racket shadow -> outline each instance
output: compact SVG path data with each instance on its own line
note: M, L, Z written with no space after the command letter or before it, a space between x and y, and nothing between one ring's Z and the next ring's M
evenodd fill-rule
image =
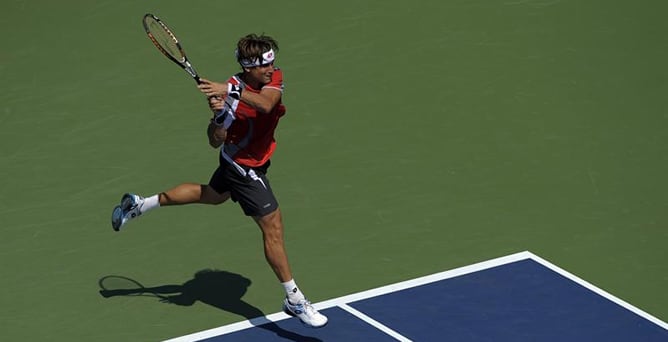
M252 282L247 278L235 273L219 270L206 269L197 272L193 278L180 285L172 284L149 287L145 287L135 280L127 277L113 275L102 277L99 281L101 297L108 298L119 296L148 296L156 298L162 302L182 306L191 306L198 301L228 312L242 316L258 327L269 331L287 340L303 342L314 342L323 341L317 338L302 335L283 329L277 324L266 319L264 312L248 303L242 299Z

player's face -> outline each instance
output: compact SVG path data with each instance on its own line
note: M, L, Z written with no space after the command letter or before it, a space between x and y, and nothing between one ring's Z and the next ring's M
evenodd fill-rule
M250 76L257 82L262 84L266 84L270 82L275 69L273 63L264 64L259 66L257 66L249 69Z

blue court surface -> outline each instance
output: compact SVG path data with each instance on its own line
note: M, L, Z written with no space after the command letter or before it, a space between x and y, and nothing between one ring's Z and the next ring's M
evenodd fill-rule
M283 313L278 313L168 340L171 342L194 341L456 341L492 341L497 342L514 341L558 341L581 342L606 341L668 342L668 324L644 312L529 252L523 252L444 272L314 304L318 309L329 317L329 325L320 329L311 329L303 326L298 320Z

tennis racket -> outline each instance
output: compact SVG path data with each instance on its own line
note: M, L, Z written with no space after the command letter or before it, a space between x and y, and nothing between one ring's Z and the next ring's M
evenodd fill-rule
M176 36L173 33L159 18L154 15L149 13L143 17L143 25L148 36L152 42L162 54L185 70L198 84L201 83L199 76L186 55L184 50Z

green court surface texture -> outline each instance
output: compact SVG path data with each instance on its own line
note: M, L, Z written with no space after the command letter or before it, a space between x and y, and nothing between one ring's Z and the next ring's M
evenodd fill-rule
M242 299L266 315L279 311L283 292L263 258L260 231L234 204L161 208L132 222L120 234L110 230L110 211L126 191L150 196L185 181L206 183L217 162L217 151L208 147L204 133L210 115L203 97L186 74L158 53L144 34L140 18L151 11L173 27L201 76L222 81L238 70L232 53L237 39L248 32L269 33L281 43L277 64L285 73L284 101L288 110L277 131L278 148L268 175L283 210L288 250L295 277L313 303L528 249L664 321L668 318L668 133L668 46L665 1L508 0L504 1L160 1L6 0L0 12L0 263L0 341L157 341L247 319L201 300L185 305L164 304L152 297L101 297L97 282L108 274L132 278L149 287L184 284L202 269L238 273L252 282Z

